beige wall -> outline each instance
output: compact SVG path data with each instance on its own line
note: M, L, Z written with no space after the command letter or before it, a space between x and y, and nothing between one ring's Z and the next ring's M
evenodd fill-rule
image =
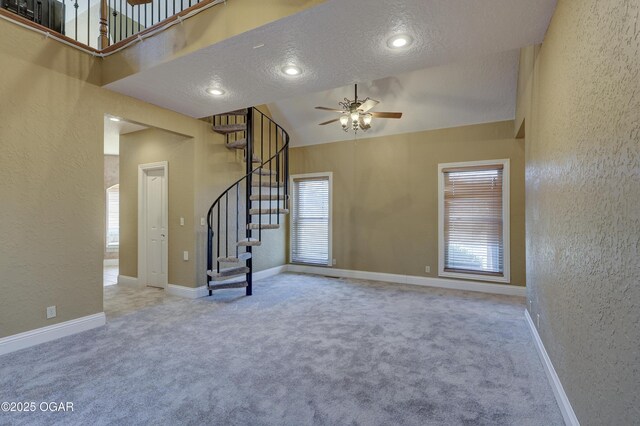
M104 195L106 201L106 190L112 186L119 183L119 156L115 155L104 155ZM118 259L118 249L109 249L108 251L105 244L104 251L104 259ZM105 205L105 224L106 222L107 208Z
M333 171L333 256L336 260L335 268L424 276L437 276L438 254L438 227L437 168L439 163L509 158L511 163L511 283L517 285L525 285L524 214L524 142L513 138L513 121L495 123L374 138L340 142L291 149L291 174ZM424 273L427 265L431 266L431 273Z
M147 129L120 136L120 230L121 234L120 249L120 275L138 277L138 165L163 161L168 161L168 224L168 284L196 287L194 253L199 248L195 246L194 181L194 139L157 129ZM188 261L183 260L183 251L188 251L191 255ZM184 226L180 225L181 216L185 219Z
M0 83L0 142L0 178L3 183L0 187L0 234L3 240L0 249L0 337L17 333L96 313L102 311L102 272L105 218L103 134L104 114L111 114L153 127L192 137L198 165L212 168L207 170L194 169L195 179L213 179L207 182L199 181L195 186L197 207L208 206L219 183L215 181L225 168L239 168L237 158L223 147L223 138L213 133L206 123L102 89L92 84L101 73L93 58L5 21L0 21L0 65L2 72ZM192 223L199 238L202 233L198 218L205 213L196 209ZM46 320L46 306L57 305L57 318ZM198 238L197 247L205 247Z
M517 88L516 116L514 129L516 137L520 138L524 137L525 131L525 118L528 114L531 104L533 84L533 71L535 63L535 59L538 53L539 46L528 46L520 50L519 65Z
M533 81L532 97L525 120L526 132L527 251L528 296L532 303L531 315L540 318L539 333L581 425L636 425L640 416L640 90L640 2L633 0L607 1L586 0L574 1L560 0L545 39L536 59L533 74L523 79Z

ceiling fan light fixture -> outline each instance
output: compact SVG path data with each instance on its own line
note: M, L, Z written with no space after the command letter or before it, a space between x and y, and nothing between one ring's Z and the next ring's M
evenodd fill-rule
M290 64L283 67L282 70L283 73L289 76L297 76L301 74L302 72L301 68L295 65Z
M384 118L398 119L402 117L402 113L398 112L378 112L370 113L369 111L380 102L368 97L363 100L358 98L357 93L357 85L356 83L354 101L344 97L344 101L338 102L340 109L318 106L314 107L317 109L339 113L340 117L318 124L322 126L339 121L343 130L347 133L351 127L356 134L358 130L366 131L370 129L373 117Z
M399 35L395 35L388 39L387 43L390 48L395 49L400 49L408 47L412 43L412 39L409 35L405 34L401 34Z

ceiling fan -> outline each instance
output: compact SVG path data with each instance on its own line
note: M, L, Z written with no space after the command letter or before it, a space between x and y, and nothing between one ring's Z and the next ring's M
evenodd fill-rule
M368 112L380 102L367 97L363 100L358 100L357 85L355 83L355 93L353 101L345 97L343 102L338 102L342 109L337 109L318 106L314 108L321 110L336 112L342 115L338 118L321 123L318 125L326 125L335 122L340 121L344 131L347 132L350 126L356 133L359 129L365 131L371 128L371 123L373 118L386 118L399 119L403 116L401 112Z

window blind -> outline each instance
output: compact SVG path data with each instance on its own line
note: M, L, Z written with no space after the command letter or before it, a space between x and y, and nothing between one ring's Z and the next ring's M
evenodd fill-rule
M503 165L477 166L443 169L444 185L444 238L445 242L444 265L445 271L503 276L504 272L503 211Z
M330 188L328 176L309 178L293 179L293 214L291 218L292 222L291 249L292 262L299 263L325 265L329 264L329 195Z
M119 246L119 185L115 185L107 189L107 246Z

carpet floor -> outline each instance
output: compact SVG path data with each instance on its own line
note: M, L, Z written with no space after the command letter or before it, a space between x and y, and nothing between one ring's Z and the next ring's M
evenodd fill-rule
M0 424L94 425L113 424L328 425L558 425L564 424L523 316L523 299L437 289L287 273L256 282L253 297L243 297L243 289L217 291L213 297L191 300L168 297L153 289L135 291L114 286L105 288L105 309L109 323L103 327L0 357L0 401L73 402L74 412L0 413Z

